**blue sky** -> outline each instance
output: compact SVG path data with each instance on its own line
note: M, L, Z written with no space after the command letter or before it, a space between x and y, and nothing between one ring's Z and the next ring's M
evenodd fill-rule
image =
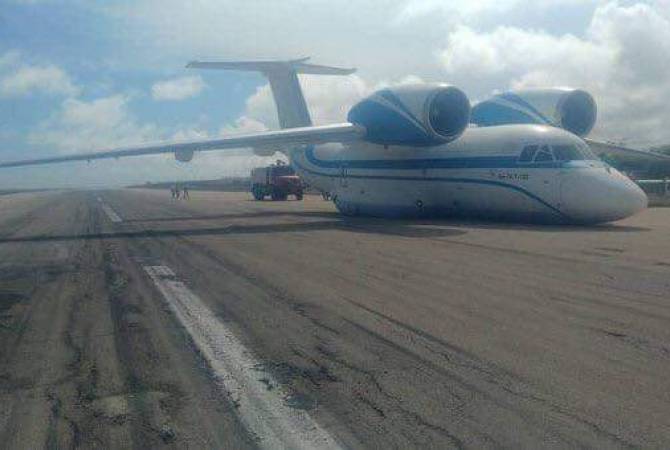
M122 19L80 2L35 2L7 3L0 12L0 54L17 51L22 64L41 66L55 65L64 71L80 91L76 98L87 101L121 93L130 96L129 103L133 113L140 122L150 121L159 123L167 129L175 129L186 123L196 123L213 132L221 123L234 122L244 108L245 101L264 80L259 76L222 73L209 77L205 94L186 98L177 102L156 102L151 95L151 88L157 82L177 77L192 76L184 67L186 60L167 61L165 65L143 64L141 42L134 42L123 33L127 28ZM63 96L32 93L28 95L2 99L1 106L3 131L14 130L18 132L13 142L19 150L23 147L25 135L31 128L47 119L63 101ZM33 144L34 151L50 151L46 147Z
M220 72L200 73L183 68L188 60L316 57L317 62L358 67L360 72L344 79L303 79L306 95L316 123L342 120L351 105L378 87L419 80L452 82L462 88L476 101L495 91L514 87L569 85L591 90L599 105L599 123L594 132L597 136L643 146L670 142L670 132L665 129L670 116L667 62L670 58L670 3L666 0L641 1L547 0L532 6L521 0L369 0L365 1L325 0L249 0L200 0L191 4L173 0L151 0L95 2L79 0L0 0L0 160L8 160L84 151L155 140L204 137L276 127L274 108L265 81L258 75ZM131 161L104 161L38 169L17 169L0 173L0 188L52 186L105 186L193 177L206 178L244 174L253 166L268 161L241 153L233 156L207 155L186 166L164 156Z
M36 81L23 92L0 94L0 158L4 160L28 158L130 144L135 142L214 135L226 124L233 124L243 112L246 100L265 82L260 76L249 74L222 73L210 74L197 93L178 98L156 99L151 89L161 82L198 76L184 68L188 58L179 58L174 55L154 57L150 56L155 48L127 35L132 25L109 9L81 2L46 1L10 2L2 1L0 11L0 77L8 78L26 68L42 70L55 69L63 75L72 89L56 84L49 88L38 83L49 84L46 80ZM0 188L54 186L111 185L187 177L211 178L229 174L244 174L246 170L228 170L224 162L217 159L218 169L205 164L188 167L165 158L154 158L143 161L143 170L138 170L136 162L81 164L34 169L19 169L8 171L0 177ZM61 128L63 133L82 131L82 139L67 140L76 146L58 145L58 115L64 114L64 103L73 100L87 106L113 98L122 99L108 108L91 108L91 112L114 114L120 108L131 122L124 136L101 129L101 139L87 139L93 131L85 125ZM252 166L258 158L248 158Z

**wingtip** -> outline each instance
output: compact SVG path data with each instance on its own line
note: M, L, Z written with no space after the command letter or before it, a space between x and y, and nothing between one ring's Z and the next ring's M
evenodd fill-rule
M295 59L286 61L291 64L295 64L304 63L310 60L311 58L311 56L308 56L306 57L299 58Z

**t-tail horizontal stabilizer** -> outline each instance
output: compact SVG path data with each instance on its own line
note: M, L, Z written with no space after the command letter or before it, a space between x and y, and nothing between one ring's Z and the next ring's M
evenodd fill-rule
M281 70L289 69L297 73L307 74L330 75L339 75L344 76L352 74L357 70L353 68L340 68L306 63L310 58L308 57L299 59L286 61L241 61L219 62L209 62L193 61L187 64L186 68L211 69L246 71L255 71L265 73Z
M187 68L245 71L255 71L264 74L269 80L277 108L279 121L281 128L290 128L311 126L312 124L308 109L296 74L331 75L350 75L357 69L346 69L305 63L310 58L303 58L289 61L242 61L220 62L208 62L194 61L187 64Z

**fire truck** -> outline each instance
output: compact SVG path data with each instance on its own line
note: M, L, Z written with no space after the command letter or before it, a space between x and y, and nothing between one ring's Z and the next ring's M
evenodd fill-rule
M251 192L256 200L263 200L266 196L270 196L272 200L281 201L287 200L289 195L294 195L297 200L302 200L304 187L300 178L291 166L286 164L282 161L277 161L277 163L269 166L252 169L251 176Z

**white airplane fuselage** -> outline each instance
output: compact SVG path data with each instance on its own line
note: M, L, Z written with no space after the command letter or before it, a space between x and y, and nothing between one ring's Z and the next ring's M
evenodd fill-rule
M455 216L474 216L501 219L563 223L598 223L618 220L636 213L647 207L647 198L643 191L627 177L598 159L588 149L587 144L574 134L558 128L538 125L504 125L500 126L467 129L461 137L450 143L432 147L400 147L361 143L316 145L291 151L289 155L294 168L310 185L330 193L337 208L344 214L386 217ZM552 154L551 160L533 161L523 160L521 153L529 146L556 148L568 146L579 149L584 157L564 160Z
M597 104L589 93L580 89L557 88L520 89L499 93L473 105L463 91L447 83L414 83L382 88L361 99L348 110L346 122L314 126L300 84L298 74L326 76L351 75L355 70L312 64L304 59L283 61L257 61L191 62L190 68L260 72L268 79L281 129L194 141L166 142L37 159L0 162L1 168L170 153L183 162L189 162L196 152L252 147L257 155L270 156L278 149L287 153L295 169L308 184L330 194L337 208L344 214L387 217L476 216L494 219L584 224L609 222L629 217L647 207L647 196L634 182L596 157L581 136L587 136L597 121ZM617 146L589 140L595 146L608 152ZM652 153L627 149L627 153L649 157Z

